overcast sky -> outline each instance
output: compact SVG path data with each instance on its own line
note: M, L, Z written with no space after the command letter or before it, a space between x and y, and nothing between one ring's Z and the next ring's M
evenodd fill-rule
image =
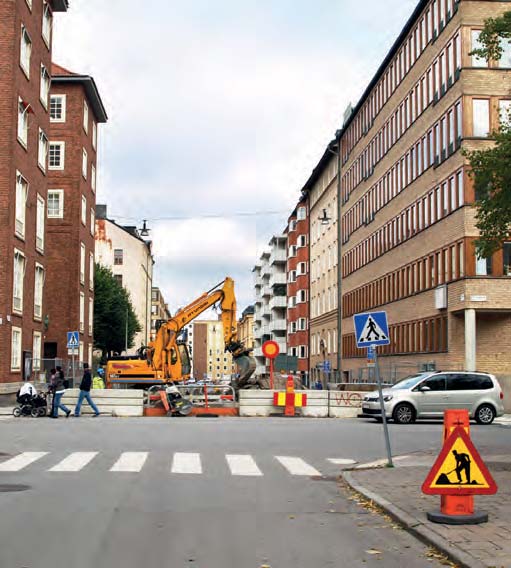
M235 277L240 311L253 301L252 268L271 235L282 230L306 180L341 122L347 103L356 103L414 8L418 0L242 0L187 0L71 0L69 13L56 15L53 60L75 72L94 75L109 116L109 123L101 126L97 202L107 203L109 216L122 224L138 224L148 218L155 255L155 282L162 290L172 312L227 276ZM236 216L240 213L257 213L252 216Z

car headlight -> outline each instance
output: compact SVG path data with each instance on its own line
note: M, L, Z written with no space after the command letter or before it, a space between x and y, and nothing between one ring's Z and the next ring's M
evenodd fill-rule
M393 399L393 395L385 395L383 398L384 401L387 402L391 401Z

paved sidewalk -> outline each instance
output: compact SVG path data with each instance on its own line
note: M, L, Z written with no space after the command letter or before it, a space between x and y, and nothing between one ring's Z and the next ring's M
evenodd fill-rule
M478 449L499 487L498 494L491 496L475 496L475 509L489 512L489 523L472 526L456 526L431 523L426 519L426 512L439 509L440 496L428 496L421 493L421 486L439 452L423 452L396 459L395 468L375 467L342 472L345 480L357 491L380 506L397 519L410 531L439 549L461 566L472 568L511 568L511 455L508 448L495 447L489 448L479 447Z

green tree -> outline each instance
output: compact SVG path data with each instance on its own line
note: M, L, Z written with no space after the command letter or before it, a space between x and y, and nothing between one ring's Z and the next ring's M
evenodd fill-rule
M133 308L129 293L124 287L117 282L111 270L96 263L94 279L95 294L94 309L94 337L95 347L102 350L103 357L110 355L114 352L120 353L125 350L126 342L126 315L128 320L128 348L133 346L135 333L141 331L141 327Z
M508 238L511 231L511 132L510 117L502 117L501 125L498 131L492 133L493 145L489 148L464 153L468 160L471 168L471 175L474 180L476 195L476 223L481 235L476 241L476 250L481 257L488 257L501 248L504 241ZM509 41L511 37L511 10L496 18L491 18L485 21L485 25L479 36L479 47L470 53L476 55L487 60L499 60L503 55L502 41Z

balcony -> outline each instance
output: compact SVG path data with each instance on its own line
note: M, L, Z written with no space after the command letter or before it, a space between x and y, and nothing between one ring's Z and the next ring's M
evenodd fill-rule
M262 289L262 296L264 297L268 297L272 295L272 291L270 286L264 286Z
M287 283L287 276L285 272L275 272L271 275L270 279L270 283L269 281L270 286L281 285L286 285Z
M285 296L274 296L270 299L269 306L270 310L273 310L279 308L287 308L287 297Z
M277 332L279 331L283 331L285 332L287 328L287 323L285 319L283 318L276 318L272 320L270 325L271 325L272 330Z
M287 262L287 254L285 249L276 249L276 248L272 250L270 257L270 265L273 265L279 263L283 263Z
M270 276L271 274L271 268L269 264L267 263L266 263L262 266L260 274L264 279L264 276Z

